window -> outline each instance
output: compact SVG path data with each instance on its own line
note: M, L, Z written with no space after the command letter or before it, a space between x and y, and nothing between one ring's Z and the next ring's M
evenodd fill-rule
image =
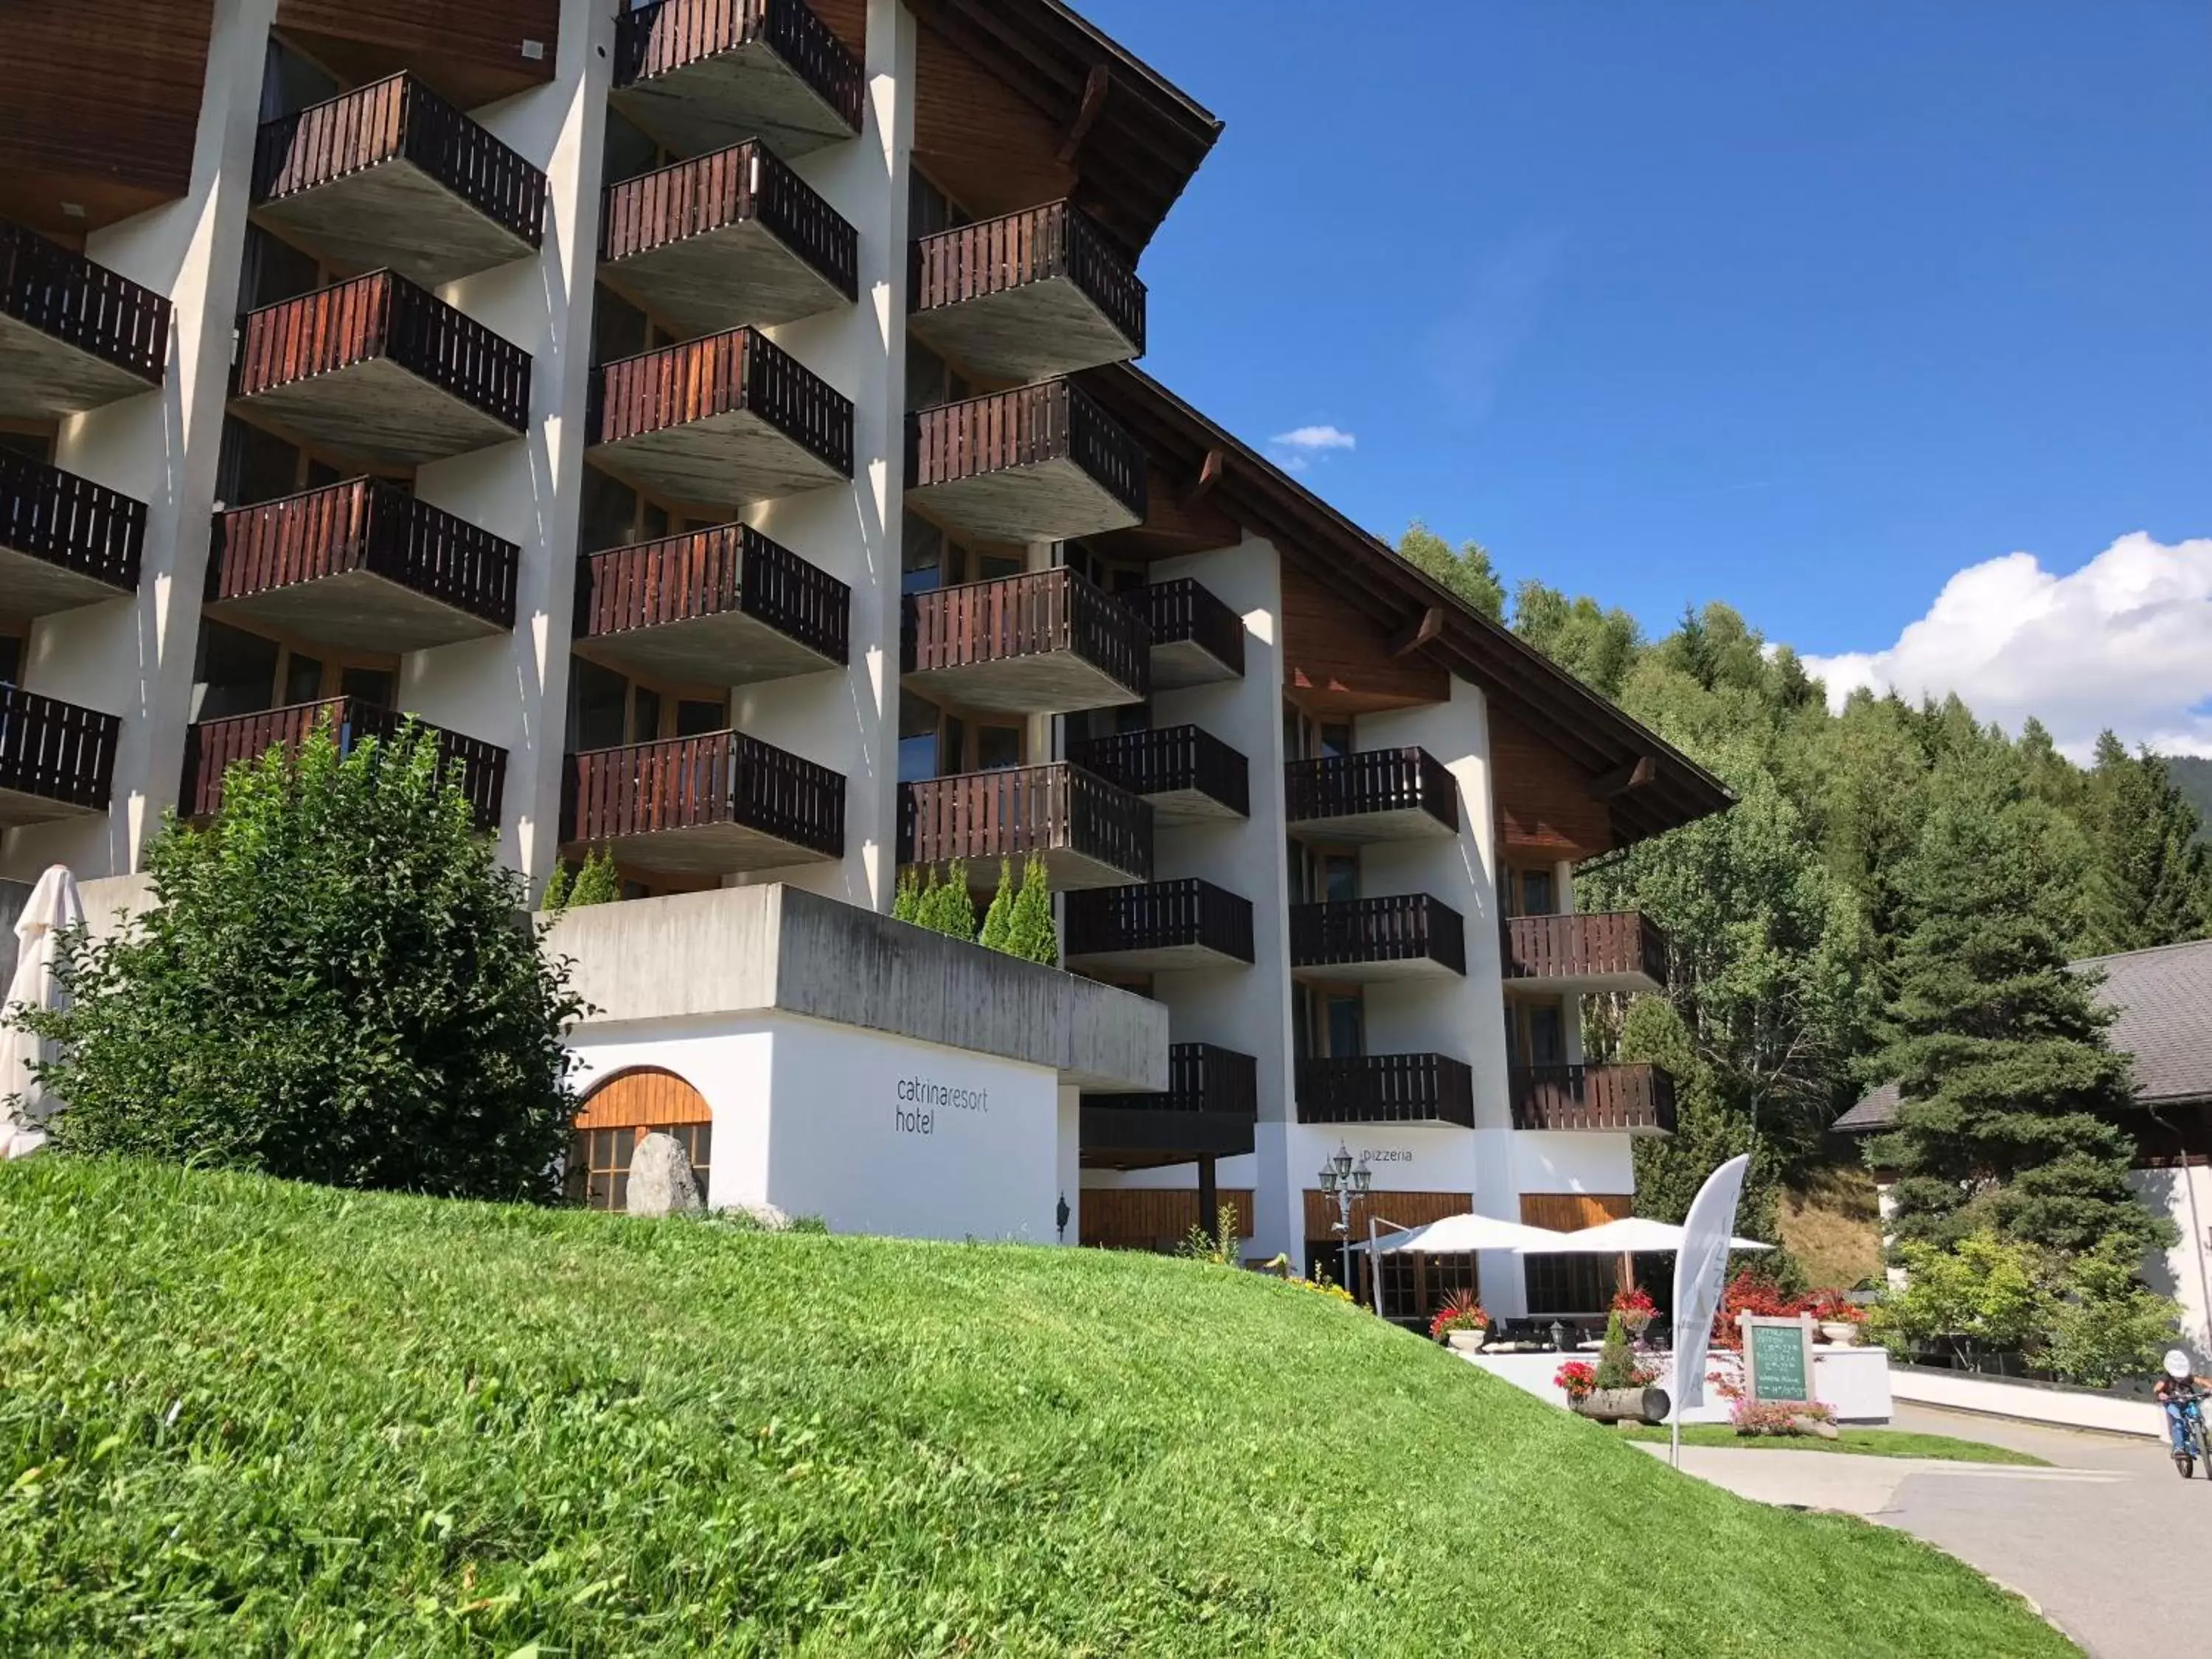
M937 776L939 708L933 703L908 693L902 693L900 700L897 779L902 784L921 781Z
M620 1212L627 1209L627 1181L629 1164L637 1142L649 1133L667 1133L683 1144L702 1194L707 1191L712 1152L712 1122L698 1121L578 1129L574 1135L567 1170L567 1188L569 1199L593 1209Z
M1364 1054L1364 1005L1358 993L1322 993L1322 999L1323 1018L1322 1023L1328 1046L1328 1054L1334 1058L1356 1057Z
M646 743L658 740L661 734L662 699L659 692L643 686L633 686L629 740L633 743Z
M1597 1314L1607 1309L1619 1285L1618 1257L1573 1255L1524 1255L1528 1310L1531 1316Z
M1023 764L1024 732L1020 726L978 726L975 735L975 769L984 771L1017 768Z
M603 146L603 183L613 185L655 169L660 163L660 153L655 143L615 109L607 110Z
M684 698L677 704L675 735L679 738L696 737L727 729L728 719L723 702Z
M580 517L580 547L586 555L630 544L635 538L640 503L636 493L629 487L593 466L583 468Z
M295 493L299 488L301 453L294 446L230 416L223 420L218 457L217 507L240 507L267 501Z
M1356 854L1346 853L1327 853L1317 855L1319 891L1322 900L1332 902L1349 902L1358 898L1358 861Z
M1319 753L1322 757L1340 758L1353 752L1353 728L1350 722L1322 723L1318 729Z
M1463 1290L1479 1295L1479 1279L1474 1255L1468 1254L1424 1255L1409 1253L1383 1254L1376 1259L1383 1316L1394 1322L1423 1328L1454 1292Z
M1528 1066L1541 1067L1560 1066L1566 1064L1564 1012L1556 1004L1538 1004L1528 1006L1524 1012L1527 1032L1525 1052Z
M596 291L592 323L592 362L603 364L644 352L649 348L651 331L647 318L642 311L601 285Z
M258 118L264 121L273 120L338 95L343 88L327 71L273 37L268 41Z
M1519 896L1519 915L1525 916L1551 915L1557 913L1554 878L1549 870L1523 869L1518 872Z
M321 696L325 666L322 661L295 652L289 653L285 662L279 706L285 707L317 701Z
M254 224L246 227L240 301L240 311L250 311L307 295L324 285L321 268L313 257L277 239Z
M998 580L1022 574L1027 568L1023 558L1018 556L990 555L978 555L975 562L975 580Z
M946 550L942 532L930 522L909 513L903 516L902 536L902 593L910 594L928 592L945 585Z
M380 708L396 708L395 687L396 676L389 670L349 665L342 670L340 685L341 695Z
M0 635L0 685L12 685L20 684L26 641L19 636L9 635Z
M619 673L580 659L572 661L570 683L569 745L573 751L580 752L621 746L625 740L628 683Z
M281 648L276 642L216 621L203 619L198 646L190 716L193 721L205 721L263 711L270 707Z

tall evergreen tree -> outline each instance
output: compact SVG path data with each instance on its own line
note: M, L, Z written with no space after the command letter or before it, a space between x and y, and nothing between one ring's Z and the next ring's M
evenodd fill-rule
M2109 730L2099 738L2082 812L2091 848L2083 954L2105 954L2178 943L2212 933L2212 855L2198 838L2202 826L2197 810L2172 779L2163 761L2146 750L2132 755Z
M2135 1146L2124 1123L2134 1109L2129 1061L2106 1043L2110 1015L2093 1000L2091 983L2070 971L2049 896L2076 882L2057 813L2027 797L2018 778L1985 773L1977 788L1960 791L1932 809L1904 878L1910 927L1894 957L1879 1073L1897 1080L1902 1097L1897 1127L1868 1146L1869 1162L1895 1170L1893 1230L1899 1239L1947 1245L1981 1231L2072 1255L2108 1241L2135 1254L2172 1233L2126 1185Z

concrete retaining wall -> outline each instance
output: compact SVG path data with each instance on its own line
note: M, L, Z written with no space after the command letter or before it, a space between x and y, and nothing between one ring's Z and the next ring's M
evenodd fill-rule
M2166 1433L2162 1410L2154 1401L2092 1389L1906 1365L1892 1366L1892 1388L1896 1399L1951 1409L2057 1425L2164 1439Z

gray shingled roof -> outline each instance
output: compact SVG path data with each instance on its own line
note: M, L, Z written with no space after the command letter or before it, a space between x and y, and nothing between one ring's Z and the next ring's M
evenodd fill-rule
M2118 1010L2109 1034L2112 1048L2133 1054L2138 1098L2149 1106L2212 1101L2212 939L2137 951L2084 959L2069 965L2074 971L2103 973L2097 999ZM1867 1095L1835 1121L1836 1130L1860 1134L1887 1128L1894 1121L1899 1104L1897 1085L1887 1082Z

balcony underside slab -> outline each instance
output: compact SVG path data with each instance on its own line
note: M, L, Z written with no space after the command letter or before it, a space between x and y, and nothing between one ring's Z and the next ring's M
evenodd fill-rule
M997 542L1015 543L1072 539L1138 524L1140 516L1070 459L1058 457L1024 466L1010 467L909 490L908 498L947 529Z
M257 222L313 252L349 276L388 266L430 289L537 253L527 240L501 225L405 158L394 158L255 206L252 214Z
M54 420L155 389L155 385L92 353L87 352L12 317L0 314L0 417L30 420Z
M130 597L131 590L116 586L70 568L0 544L0 609L22 617L35 617L100 602Z
M826 854L768 833L735 823L715 823L615 837L593 844L609 850L617 861L642 869L683 874L709 875L747 872L831 860Z
M631 484L662 493L680 504L706 507L725 513L742 506L845 482L841 473L750 410L738 410L592 447L586 453L594 465Z
M1121 868L1103 859L1060 845L1042 851L1048 889L1058 891L1123 886L1148 880L1147 872ZM996 888L999 868L995 854L970 859L966 865L969 886L986 892ZM1023 854L1009 854L1018 880Z
M378 357L234 399L234 407L252 418L375 465L401 466L419 465L518 439L522 434L473 404L452 394L388 358Z
M842 117L765 41L755 40L611 90L611 100L623 114L681 155L703 155L753 137L762 137L780 156L789 158L856 136Z
M901 684L916 694L955 708L986 714L1057 714L1141 702L1143 695L1073 650L1030 653L991 660L906 673Z
M1241 670L1224 664L1196 641L1184 640L1153 644L1149 659L1154 693L1233 680L1242 677Z
M405 653L473 639L493 637L507 631L495 623L371 572L356 568L206 605L205 613L220 620L247 623L277 629L311 641L349 650Z
M1619 972L1561 973L1507 977L1503 988L1508 995L1545 997L1657 991L1662 988L1658 981L1639 969Z
M1155 824L1172 826L1237 820L1248 816L1196 787L1139 793L1153 807Z
M936 352L975 374L994 379L1036 380L1134 358L1138 349L1074 281L1060 276L1027 283L914 313L910 330Z
M659 246L600 266L605 284L667 323L684 337L719 332L746 325L774 325L826 312L849 302L836 285L757 219L747 218Z
M1293 965L1291 977L1306 983L1381 983L1464 977L1463 971L1431 956L1361 962L1338 962L1323 964Z
M708 685L740 685L792 678L837 668L842 665L751 615L733 611L577 638L580 653L633 677Z
M1289 836L1310 842L1357 846L1425 839L1451 839L1457 830L1419 806L1383 811L1342 814L1332 817L1298 818L1285 825Z
M0 829L73 818L99 817L106 809L82 806L31 792L0 787Z
M1066 964L1093 972L1150 973L1207 969L1249 966L1243 959L1196 941L1186 944L1155 946L1140 949L1066 953Z
M1079 1112L1080 1161L1084 1167L1127 1170L1164 1167L1206 1158L1229 1158L1249 1153L1255 1150L1255 1118L1247 1113L1082 1107Z

